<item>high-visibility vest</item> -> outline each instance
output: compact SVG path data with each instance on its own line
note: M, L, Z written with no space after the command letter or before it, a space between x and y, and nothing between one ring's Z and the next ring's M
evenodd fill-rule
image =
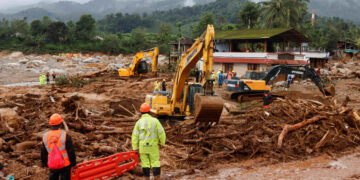
M46 132L43 137L43 142L48 153L49 155L52 150L54 145L54 143L56 143L64 159L64 167L66 167L70 165L71 163L69 159L68 154L66 150L66 132L62 130L51 130L47 132Z

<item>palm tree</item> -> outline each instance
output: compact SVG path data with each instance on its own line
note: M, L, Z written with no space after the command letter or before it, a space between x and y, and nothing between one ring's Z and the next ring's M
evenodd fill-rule
M309 0L272 0L268 2L263 2L262 11L263 22L265 26L265 27L272 28L286 27L287 28L300 28L300 24L301 24L304 18L304 17L307 13L307 2L309 2Z

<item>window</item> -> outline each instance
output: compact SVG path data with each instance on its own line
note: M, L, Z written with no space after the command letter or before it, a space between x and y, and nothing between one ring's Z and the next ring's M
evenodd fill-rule
M224 68L223 68L225 73L229 72L227 71L232 71L234 66L234 64L224 63Z
M256 71L260 70L260 65L258 64L248 64L248 70Z

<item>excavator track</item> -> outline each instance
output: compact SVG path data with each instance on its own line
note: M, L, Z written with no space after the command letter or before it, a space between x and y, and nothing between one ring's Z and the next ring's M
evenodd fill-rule
M200 94L196 94L194 99L195 111L194 113L195 123L217 123L219 120L223 109L224 103L223 99L221 97L215 96L205 96Z

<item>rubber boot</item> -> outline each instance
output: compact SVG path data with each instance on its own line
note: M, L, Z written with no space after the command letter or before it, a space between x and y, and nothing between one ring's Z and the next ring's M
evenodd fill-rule
M154 166L153 171L154 180L160 180L161 168L159 167L155 167Z
M143 176L144 178L142 179L146 180L150 180L150 168L142 168L143 172Z

